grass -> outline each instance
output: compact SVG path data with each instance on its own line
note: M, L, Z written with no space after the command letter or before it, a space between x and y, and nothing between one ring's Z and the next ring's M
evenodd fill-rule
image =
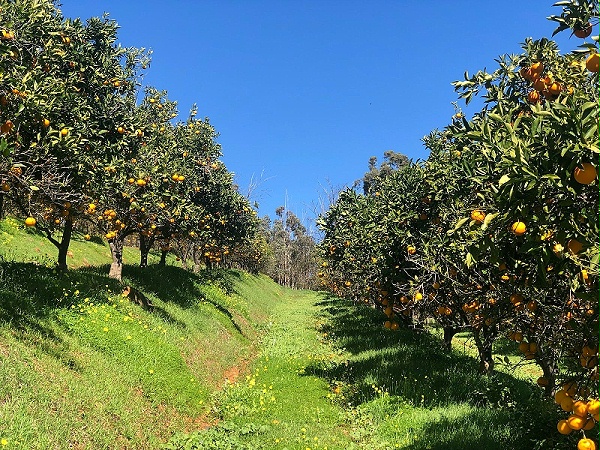
M469 445L487 449L575 449L577 436L560 437L555 429L559 416L553 403L543 397L533 381L540 373L534 365L519 366L515 343L503 340L494 349L499 357L507 356L512 365L497 364L494 376L480 376L470 335L456 335L452 352L443 351L437 331L416 333L410 330L391 331L382 327L382 312L315 292L286 290L267 278L234 271L216 271L194 274L179 267L172 258L166 267L125 265L122 284L107 278L109 253L103 242L74 241L69 272L59 273L53 268L54 248L39 235L16 220L0 220L0 447L13 449L112 448L135 449L311 449L462 449ZM120 295L124 284L141 290L154 306L145 308ZM127 249L128 261L137 261L135 249Z
M221 387L228 369L246 363L255 353L254 343L278 291L269 279L235 272L215 272L196 275L176 266L139 268L125 265L123 285L107 278L108 250L102 243L81 242L86 260L97 265L89 265L74 252L72 266L81 266L66 273L57 273L51 261L52 248L39 236L10 219L1 222L3 243L0 250L0 322L0 443L4 438L8 448L36 449L65 448L157 448L171 437L175 430L193 430L203 423L211 393ZM147 310L120 295L124 284L137 286L155 306ZM248 299L236 292L237 286L246 292L257 291L261 294Z

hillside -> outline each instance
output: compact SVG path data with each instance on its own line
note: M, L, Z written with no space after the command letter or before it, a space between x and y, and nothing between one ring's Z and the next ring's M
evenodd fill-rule
M153 449L158 448L227 449L462 449L466 443L489 449L525 449L553 434L556 413L539 392L532 395L532 380L539 375L530 365L513 370L508 364L491 377L479 376L472 342L467 334L456 336L453 353L445 352L434 334L382 328L382 312L315 292L286 290L265 277L234 271L205 272L197 275L171 264L161 268L153 265L143 270L126 264L123 285L107 278L108 251L102 243L74 242L70 272L56 273L42 238L13 220L2 221L2 262L0 266L0 440L4 448L34 449L91 448ZM518 361L518 350L508 342L496 349L499 356ZM121 293L124 285L134 286L138 296L124 297ZM128 261L135 261L135 249L128 250ZM549 449L556 442L546 438Z

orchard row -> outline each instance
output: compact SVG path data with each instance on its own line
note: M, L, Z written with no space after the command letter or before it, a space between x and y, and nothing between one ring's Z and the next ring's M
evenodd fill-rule
M447 347L457 331L470 330L478 350L482 373L493 371L492 344L502 336L517 342L524 361L538 364L544 373L537 383L570 415L558 424L559 433L576 435L581 448L597 448L589 430L597 435L598 407L598 56L596 45L587 39L599 14L592 2L560 2L565 5L559 28L569 28L586 40L578 51L561 56L555 42L547 39L525 41L522 55L500 56L498 69L491 73L481 71L454 84L461 98L483 97L484 108L469 120L459 111L444 130L433 132L423 140L431 155L425 161L411 162L368 182L362 194L350 189L343 192L319 222L325 236L319 247L322 260L319 275L324 286L336 294L382 309L382 325L393 330L404 326L420 328L434 320L443 329Z
M121 278L123 244L126 238L136 235L141 251L141 264L146 265L148 252L156 245L165 252L175 246L201 264L218 264L236 254L250 264L261 257L253 251L258 223L255 212L233 184L233 176L219 159L221 152L215 129L207 119L198 119L195 106L185 122L172 123L178 114L175 102L169 100L165 92L148 87L141 91L141 75L151 61L144 49L124 48L116 44L118 24L106 18L91 18L86 22L64 19L52 0L12 2L2 6L0 14L0 212L9 209L25 218L25 224L43 232L57 246L59 267L66 268L68 247L73 233L80 233L88 240L95 234L108 239L113 259L110 276Z

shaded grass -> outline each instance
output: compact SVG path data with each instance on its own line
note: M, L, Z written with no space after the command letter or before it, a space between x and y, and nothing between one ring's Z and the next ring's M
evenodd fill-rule
M109 255L106 247L97 243L81 242L88 260L98 264L61 273L56 271L52 261L39 256L47 242L36 234L20 228L10 221L0 221L3 230L0 239L13 238L0 246L0 406L0 438L7 441L8 448L32 449L93 448L156 449L177 430L191 430L203 423L211 393L223 384L227 369L251 359L254 351L254 338L262 324L253 321L250 312L263 309L268 316L269 305L275 301L273 283L268 279L239 273L217 272L193 274L175 266L140 268L125 265L123 284L107 278ZM155 306L146 310L121 295L125 283L138 287ZM260 291L247 300L242 292Z

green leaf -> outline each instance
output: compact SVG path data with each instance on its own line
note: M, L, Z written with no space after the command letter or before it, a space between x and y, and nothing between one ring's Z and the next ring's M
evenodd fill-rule
M501 186L506 183L510 181L510 177L506 174L502 176L499 181L499 186Z

